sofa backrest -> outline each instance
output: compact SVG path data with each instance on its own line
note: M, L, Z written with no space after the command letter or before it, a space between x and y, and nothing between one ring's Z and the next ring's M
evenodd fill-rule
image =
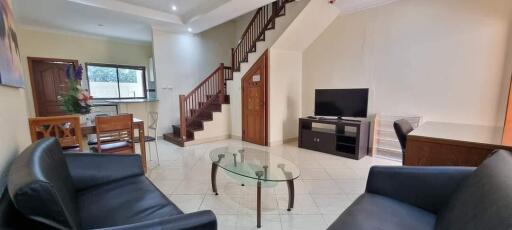
M436 229L440 230L457 229L491 229L495 230L504 229L512 229L512 153L504 150L498 150L491 157L484 161L466 181L458 188L445 208L439 213L436 225Z
M16 208L26 216L57 228L64 229L76 229L80 228L79 218L77 208L76 194L66 161L62 152L61 147L56 138L45 138L34 143L23 151L14 161L9 172L8 179L8 188L10 196Z

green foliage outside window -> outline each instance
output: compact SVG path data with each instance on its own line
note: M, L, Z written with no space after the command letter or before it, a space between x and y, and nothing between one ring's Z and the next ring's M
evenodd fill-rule
M116 68L111 67L93 66L88 66L88 77L90 81L95 82L117 82L117 73ZM140 70L119 68L119 83L137 83L137 71L142 71Z

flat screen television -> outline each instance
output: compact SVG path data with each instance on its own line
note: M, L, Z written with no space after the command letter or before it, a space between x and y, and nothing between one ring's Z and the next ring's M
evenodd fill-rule
M361 89L317 89L315 92L315 116L331 116L340 118L342 117L367 118L368 99L369 89L367 88L363 88Z

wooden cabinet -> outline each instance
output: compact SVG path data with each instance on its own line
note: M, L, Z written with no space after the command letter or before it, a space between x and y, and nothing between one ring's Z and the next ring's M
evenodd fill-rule
M369 125L369 121L365 120L358 122L354 121L336 120L321 120L317 119L301 118L299 121L299 147L316 151L323 152L355 159L359 159L367 155L368 151ZM325 127L315 127L319 123Z

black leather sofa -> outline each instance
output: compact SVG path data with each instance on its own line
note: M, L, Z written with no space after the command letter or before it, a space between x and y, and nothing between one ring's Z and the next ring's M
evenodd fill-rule
M341 229L360 230L391 230L410 229L421 230L426 229L449 230L485 230L489 229L496 230L512 229L512 153L502 150L497 151L477 168L455 167L375 167L371 168L365 192L348 208L342 214L329 228L329 230Z
M3 194L0 204L0 228L5 229L217 229L217 223L215 215L210 211L201 211L189 214L185 214L152 184L144 175L139 155L118 155L77 153L73 154L63 153L56 139L48 138L36 142L26 149L14 160L8 175L8 194Z

